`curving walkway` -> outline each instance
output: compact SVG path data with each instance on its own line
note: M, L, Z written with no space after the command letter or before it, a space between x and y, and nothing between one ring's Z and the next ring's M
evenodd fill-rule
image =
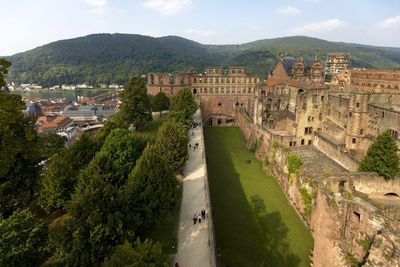
M215 256L213 246L213 237L211 227L211 216L208 215L209 205L207 186L207 174L204 153L204 148L203 131L202 126L190 130L189 133L191 148L189 148L189 157L184 170L183 193L180 210L180 218L178 236L178 250L174 262L178 262L180 267L210 267L215 266ZM193 224L193 215L195 212L198 216L202 209L206 209L206 219L199 223ZM193 116L193 120L201 123L201 113L198 109ZM193 146L198 142L198 148L193 151Z

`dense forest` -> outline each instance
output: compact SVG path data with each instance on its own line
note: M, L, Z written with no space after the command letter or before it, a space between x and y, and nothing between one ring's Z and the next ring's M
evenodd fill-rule
M249 74L265 76L275 63L278 56L301 56L305 58L313 58L317 53L325 60L327 52L345 52L351 54L351 63L352 67L383 68L389 69L396 68L400 65L400 48L378 47L365 45L325 41L320 39L301 36L268 39L237 45L204 45L190 40L175 36L171 36L156 38L132 34L95 34L82 37L58 41L21 53L16 54L7 58L12 64L8 80L20 83L38 83L45 86L50 86L60 84L70 84L87 83L93 85L103 83L116 83L123 84L130 76L153 72L202 71L203 67L216 65L227 66L231 65L244 66Z

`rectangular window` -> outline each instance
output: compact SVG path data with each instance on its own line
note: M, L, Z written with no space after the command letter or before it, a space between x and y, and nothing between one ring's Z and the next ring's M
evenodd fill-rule
M389 130L393 138L396 140L398 139L398 135L399 136L397 131L390 129Z
M313 127L306 127L304 133L305 135L309 135L312 134Z

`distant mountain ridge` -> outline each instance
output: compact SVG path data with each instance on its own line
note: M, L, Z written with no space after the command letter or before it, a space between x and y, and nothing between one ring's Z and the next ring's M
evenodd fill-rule
M286 37L260 40L239 45L205 45L177 36L169 36L157 38L134 34L93 34L87 36L53 42L22 53L7 57L12 63L8 80L20 83L38 83L45 86L50 86L58 84L75 84L86 83L90 84L113 83L124 84L130 76L153 72L202 71L204 67L216 65L227 66L231 65L244 66L249 74L264 76L273 66L279 56L286 56L312 58L318 53L324 61L328 52L345 52L351 54L351 63L353 67L380 68L392 69L400 66L400 48L374 46L337 42L331 42L320 39L302 36Z

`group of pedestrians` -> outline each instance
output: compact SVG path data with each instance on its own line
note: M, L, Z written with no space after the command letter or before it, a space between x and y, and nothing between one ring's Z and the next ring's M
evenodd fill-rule
M197 222L200 223L201 223L202 220L205 220L206 214L205 208L204 210L203 208L200 213L197 216L196 212L193 216L193 222L194 226Z
M198 128L196 127L201 127L201 122L196 122L198 121L193 120L191 124L191 128L194 129Z
M196 143L193 145L193 151L196 151L194 150L198 149L199 145L200 144ZM189 149L191 149L192 148L192 144L189 144Z

